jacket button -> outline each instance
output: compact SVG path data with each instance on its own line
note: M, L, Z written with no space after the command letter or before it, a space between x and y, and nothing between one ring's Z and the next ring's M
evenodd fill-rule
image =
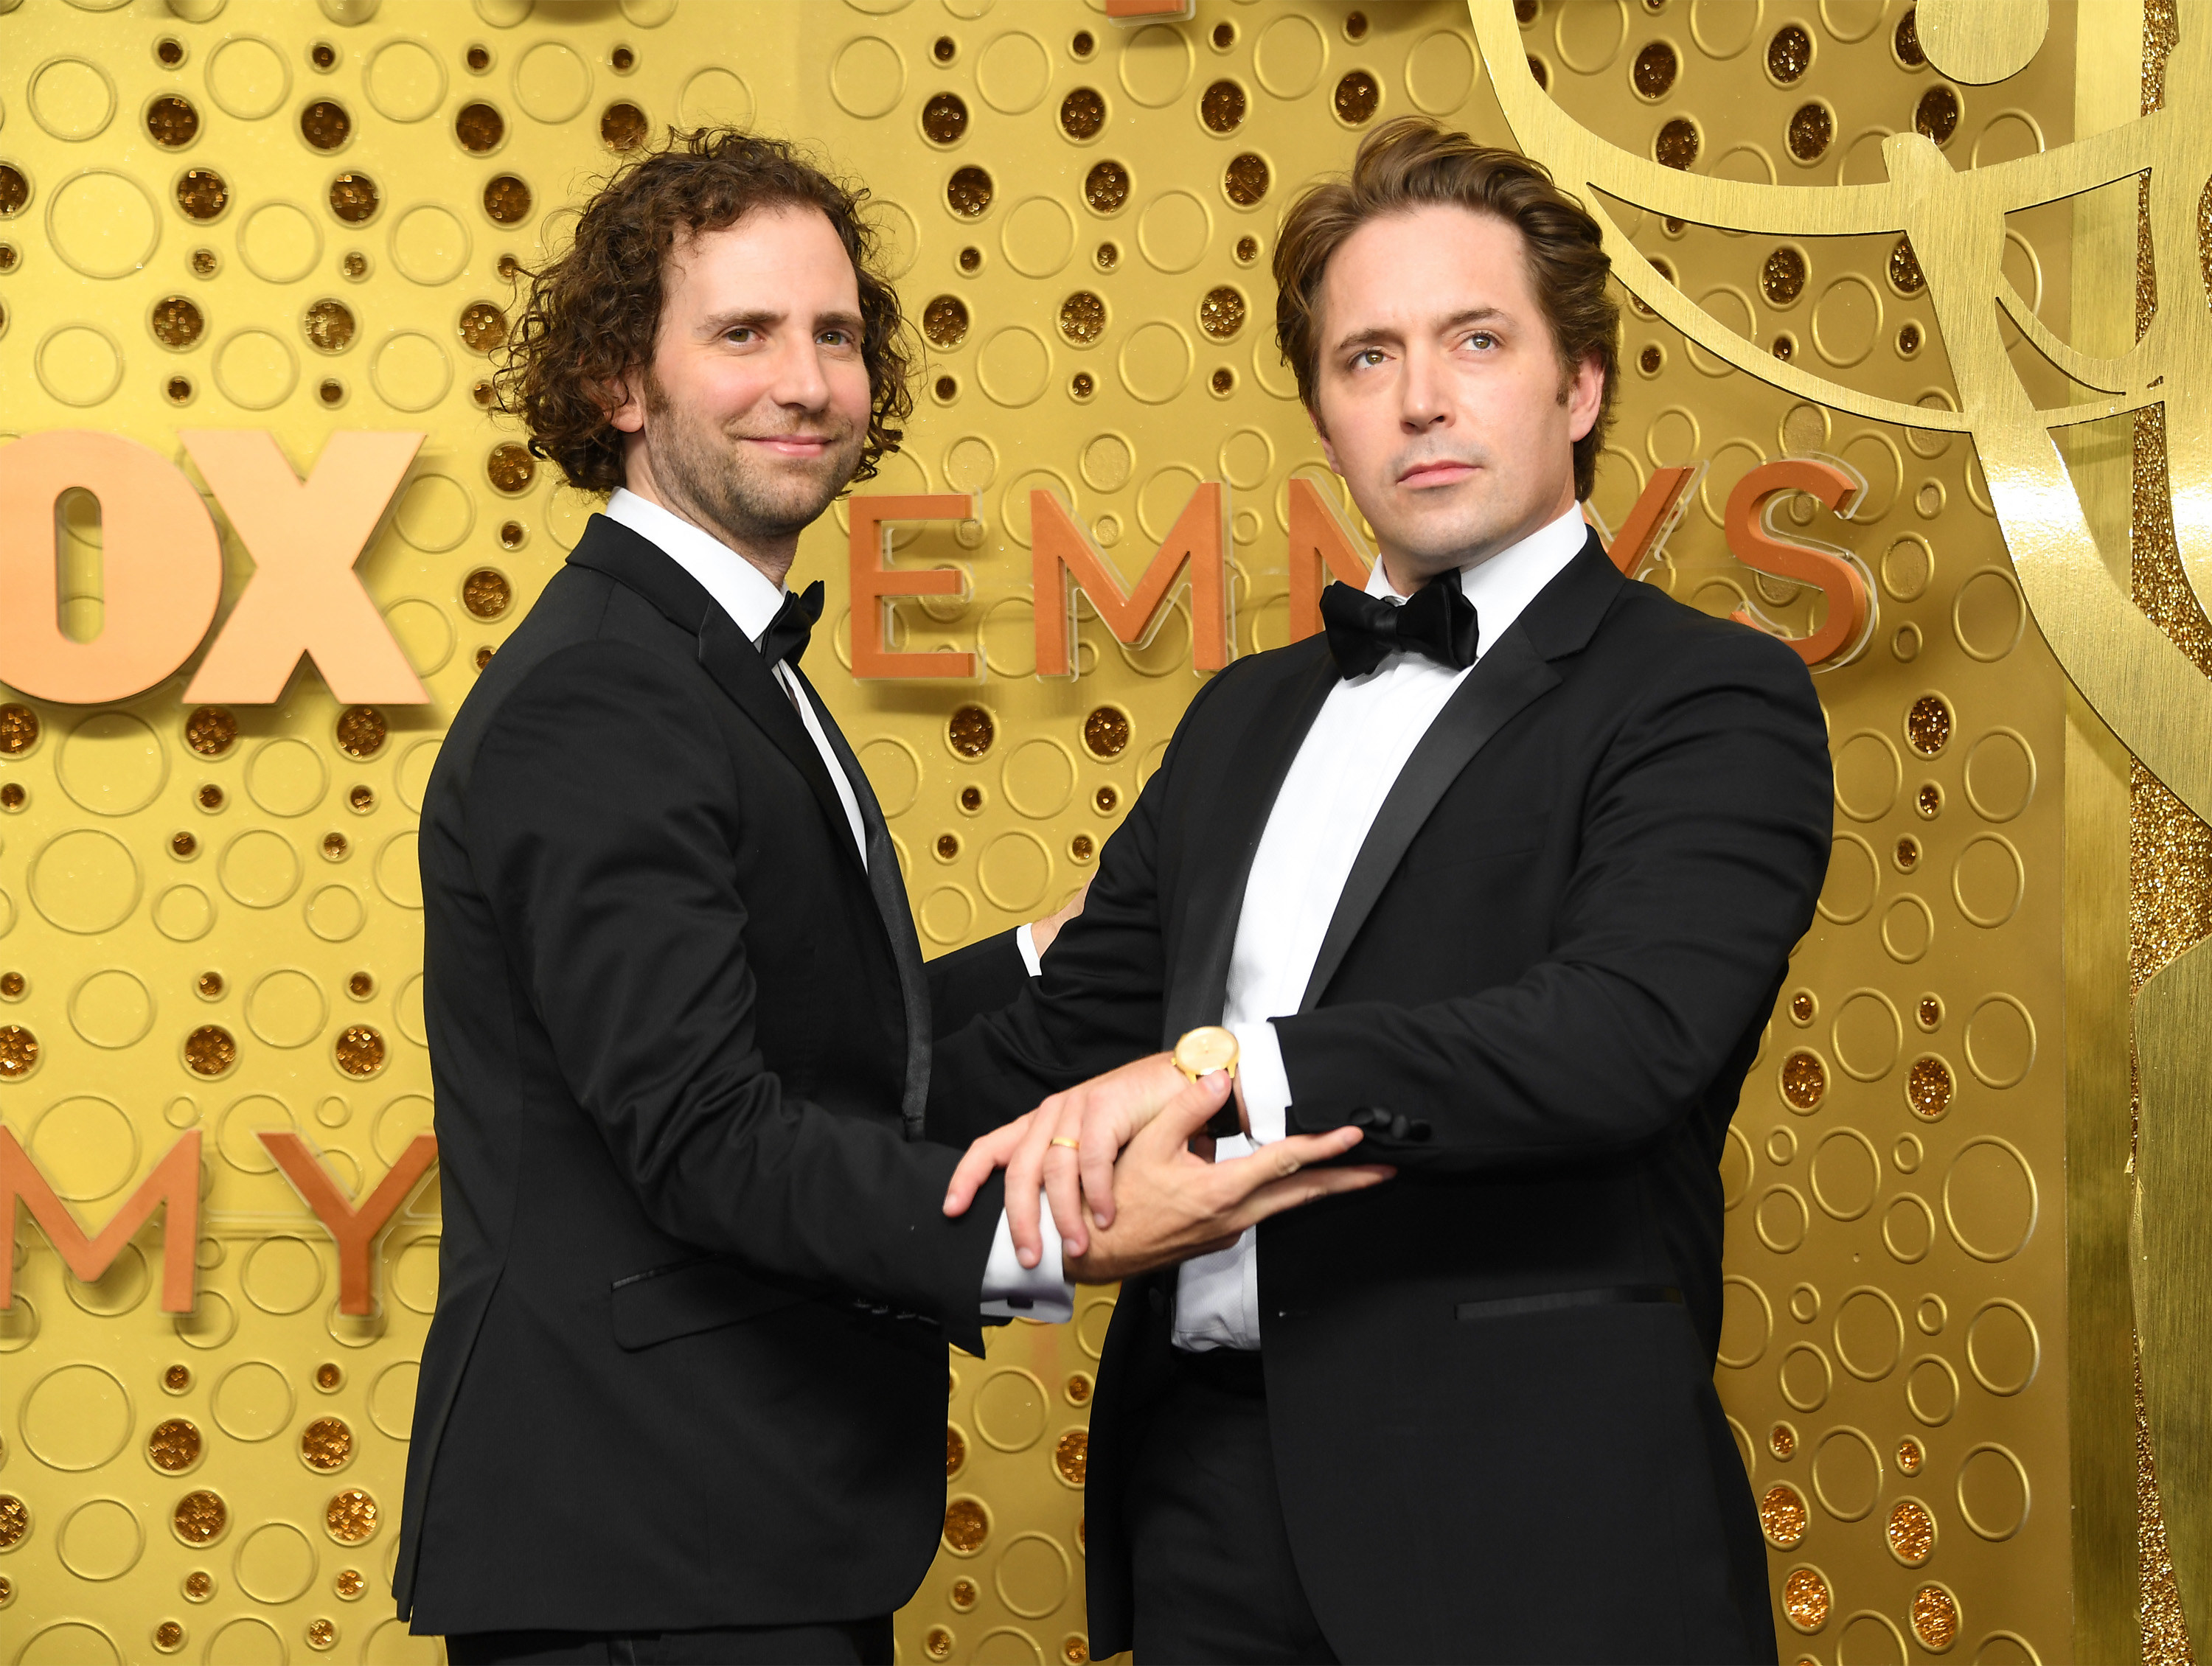
M1411 1124L1411 1136L1416 1142L1425 1142L1431 1139L1432 1133L1431 1124L1425 1119L1416 1119Z
M1408 1118L1401 1113L1391 1117L1389 1132L1393 1139L1402 1141L1407 1138L1409 1129Z

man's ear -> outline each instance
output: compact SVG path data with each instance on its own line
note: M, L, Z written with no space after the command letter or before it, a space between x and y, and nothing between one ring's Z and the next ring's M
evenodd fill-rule
M1601 360L1596 354L1584 354L1566 389L1570 440L1579 441L1591 432L1601 407L1606 379Z
M619 432L633 434L641 433L645 424L644 403L634 385L641 379L633 371L600 385L595 391L611 425Z
M1341 477L1344 471L1339 462L1323 422L1316 409L1308 406L1306 411L1330 470Z

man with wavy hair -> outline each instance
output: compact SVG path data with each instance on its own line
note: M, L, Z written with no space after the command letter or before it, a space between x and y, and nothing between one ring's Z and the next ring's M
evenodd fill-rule
M394 1594L418 1631L445 1633L454 1661L890 1661L891 1615L927 1572L941 1529L945 1341L979 1351L986 1318L1066 1307L1060 1260L1026 1270L1015 1261L995 1184L959 1220L940 1208L958 1153L927 1137L933 1036L1019 989L1024 960L1006 937L924 967L889 831L851 749L799 666L823 603L784 587L801 532L897 442L909 402L896 296L872 270L860 199L780 142L735 131L696 131L623 169L584 207L571 249L533 276L501 377L507 405L573 486L611 494L528 616L487 667L447 736L422 817L427 990L444 1214L439 1302L422 1357ZM1066 1269L1107 1280L1224 1239L1263 1213L1373 1178L1343 1170L1289 1179L1281 1163L1206 1166L1182 1147L1223 1097L1218 1083L1152 1094L1160 1134L1123 1157L1125 1229ZM1295 1160L1342 1153L1355 1132L1287 1147Z

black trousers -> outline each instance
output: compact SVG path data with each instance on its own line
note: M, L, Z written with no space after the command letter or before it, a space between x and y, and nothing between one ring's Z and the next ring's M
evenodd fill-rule
M1313 1615L1294 1563L1278 1493L1258 1355L1219 1350L1202 1354L1179 1354L1176 1382L1155 1410L1138 1451L1128 1493L1127 1520L1133 1544L1133 1655L1139 1666L1188 1666L1193 1663L1250 1663L1252 1666L1335 1666L1335 1657Z
M516 1631L454 1634L447 1638L447 1659L455 1666L891 1666L894 1652L892 1619L887 1615L865 1621L618 1634L552 1631Z

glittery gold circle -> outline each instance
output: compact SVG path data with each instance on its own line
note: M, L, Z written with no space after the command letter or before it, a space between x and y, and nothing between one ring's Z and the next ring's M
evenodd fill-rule
M1908 873L1917 868L1922 853L1918 839L1909 834L1899 836L1896 842L1893 853L1896 864L1900 870Z
M182 1591L190 1602L204 1602L213 1592L213 1579L204 1571L196 1570L187 1574L182 1584Z
M204 1077L217 1077L231 1068L237 1059L237 1044L229 1031L219 1026L209 1025L195 1028L187 1037L184 1045L184 1055L188 1069Z
M516 175L502 173L489 180L483 189L483 202L486 215L496 223L502 225L514 225L525 220L530 213L533 199L529 185Z
M147 107L143 121L149 137L166 148L178 148L188 144L198 133L201 121L191 100L180 94L170 94L155 98Z
M1933 1584L1923 1586L1914 1594L1911 1608L1911 1626L1917 1639L1933 1653L1948 1649L1959 1636L1960 1623L1958 1604L1948 1591Z
M1067 297L1061 305L1059 314L1059 326L1063 336L1073 343L1086 344L1096 342L1103 333L1106 317L1105 303L1098 294L1087 290L1079 290Z
M518 494L528 488L535 478L536 462L524 445L508 440L495 446L488 456L486 465L487 476L495 489L507 494Z
M1924 1455L1923 1450L1917 1439L1906 1437L1900 1440L1896 1455L1897 1463L1900 1472L1908 1475L1917 1474L1921 1468Z
M1934 1548L1936 1530L1934 1520L1923 1505L1912 1499L1899 1501L1889 1514L1885 1530L1886 1541L1893 1554L1907 1566L1918 1566L1928 1560Z
M35 712L20 703L0 704L0 755L18 756L27 752L36 742L40 732L40 721Z
M965 1437L957 1427L948 1424L946 1430L946 1445L945 1472L948 1479L955 1475L964 1464L968 1453L968 1444Z
M1940 146L1947 143L1958 129L1962 112L1960 98L1955 89L1942 82L1928 88L1917 103L1914 112L1914 130Z
M324 1522L329 1535L340 1543L352 1545L364 1542L375 1533L380 1512L376 1502L367 1491L353 1487L334 1495L325 1507Z
M326 151L340 148L350 136L351 118L343 106L331 100L317 100L305 106L301 112L300 126L302 137L315 148Z
M1126 203L1131 191L1131 178L1127 169L1117 161L1102 161L1092 167L1085 176L1084 198L1094 211L1103 215L1111 214L1118 210Z
M1781 1085L1784 1100L1795 1108L1807 1112L1817 1106L1824 1097L1827 1077L1824 1064L1815 1054L1802 1050L1789 1054L1782 1067Z
M1908 6L1896 26L1893 35L1893 48L1899 61L1910 68L1919 68L1926 64L1925 53L1918 40L1917 28L1917 6Z
M922 319L923 334L933 345L947 348L956 347L963 342L969 331L970 321L967 306L958 297L947 294L935 297L925 306Z
M1814 100L1800 106L1791 116L1787 130L1787 142L1791 154L1801 161L1815 161L1826 152L1834 136L1834 115L1826 105Z
M979 706L963 705L954 711L948 720L947 733L949 744L957 755L970 759L980 758L988 752L995 738L995 723L989 712Z
M333 1646L337 1639L338 1633L337 1626L327 1618L318 1618L312 1621L306 1629L305 1637L310 1646L318 1651L325 1651Z
M27 1075L37 1063L40 1045L33 1033L21 1025L0 1025L0 1080L16 1080Z
M1933 819L1940 814L1943 805L1943 796L1940 785L1931 782L1924 784L1917 790L1915 798L1915 809L1923 819Z
M1093 1380L1085 1373L1079 1372L1070 1375L1066 1383L1064 1391L1070 1402L1079 1405L1088 1402L1093 1390Z
M384 746L388 734L388 721L378 707L366 705L349 706L341 713L335 726L335 737L341 750L354 759L365 759L374 755Z
M386 1045L380 1033L371 1026L349 1026L340 1034L333 1048L338 1067L349 1076L364 1077L374 1075L383 1064L386 1056Z
M349 975L348 981L349 992L356 998L366 999L374 994L374 980L372 975L364 971L358 971Z
M357 331L356 319L349 308L339 301L326 299L312 303L303 316L303 327L312 346L325 353L341 352L351 344Z
M324 1391L331 1391L340 1386L343 1379L343 1370L335 1362L326 1361L318 1366L314 1376L316 1385Z
M948 832L940 835L935 842L935 851L941 859L950 861L957 857L960 850L960 841L956 834Z
M196 792L197 802L204 808L210 811L219 810L226 802L226 796L222 788L216 783L205 783Z
M1675 48L1665 40L1653 40L1640 49L1632 63L1631 73L1632 84L1639 95L1655 100L1664 96L1673 88L1680 70L1680 58Z
M187 170L176 182L175 193L179 208L191 219L208 221L220 215L228 204L229 195L227 183L220 173L208 168L198 167Z
M1795 1628L1808 1634L1819 1632L1826 1623L1832 1602L1827 1583L1820 1573L1810 1568L1802 1567L1793 1571L1785 1580L1783 1593L1783 1606L1785 1617Z
M1790 23L1779 29L1768 43L1765 61L1769 72L1775 80L1788 86L1801 79L1810 64L1813 50L1812 39L1802 24Z
M1085 1485L1087 1474L1088 1436L1087 1429L1074 1428L1065 1431L1055 1444L1053 1455L1054 1467L1061 1478L1073 1486L1080 1487Z
M922 107L921 124L925 136L934 143L951 144L963 136L969 124L969 113L964 101L956 93L940 92L932 96Z
M504 118L496 107L488 103L478 101L466 104L456 113L454 127L456 139L465 149L473 154L483 154L496 148L504 137Z
M974 1580L964 1576L953 1582L948 1591L948 1601L956 1610L964 1612L973 1608L980 1596L979 1588Z
M981 1548L989 1535L990 1523L988 1511L980 1500L967 1496L950 1500L945 1512L942 1536L946 1545L958 1554L970 1554Z
M173 1651L182 1645L185 1634L184 1627L175 1621L165 1621L156 1627L153 1633L153 1640L157 1649L165 1652Z
M1103 97L1095 90L1086 86L1072 89L1062 100L1059 112L1060 124L1071 139L1088 140L1103 130L1106 116L1106 107Z
M196 708L186 719L184 736L190 749L204 757L222 756L235 742L239 730L236 718L228 709L219 706L204 706Z
M1094 805L1100 813L1111 813L1119 804L1119 794L1117 789L1110 785L1101 785L1094 794Z
M1686 171L1697 159L1701 150L1701 136L1696 123L1685 116L1669 118L1660 129L1654 142L1653 156L1662 166Z
M982 167L969 165L956 170L949 179L946 190L946 202L956 214L967 218L978 217L988 209L994 197L994 186L990 174Z
M357 226L374 216L380 199L378 187L368 175L356 171L341 173L330 185L328 197L332 214L343 223Z
M1088 863L1096 853L1096 846L1092 837L1087 833L1078 833L1072 838L1069 844L1069 853L1072 858L1079 863Z
M167 1473L179 1473L190 1469L198 1459L203 1450L203 1439L197 1427L186 1419L167 1419L156 1425L148 1437L148 1456L154 1466Z
M334 1591L342 1598L349 1601L359 1598L367 1590L367 1579L358 1569L347 1568L340 1571L336 1576L333 1582Z
M1922 997L1918 1003L1916 1012L1917 1021L1923 1029L1933 1030L1940 1024L1942 1014L1942 1004L1939 998L1932 995Z
M1890 281L1900 292L1910 294L1918 293L1925 287L1925 279L1909 236L1901 236L1888 256L1887 270Z
M1127 714L1116 706L1101 706L1093 709L1085 718L1083 732L1084 744L1096 756L1105 759L1118 756L1128 744L1132 731Z
M194 1378L190 1367L180 1363L170 1365L164 1372L162 1380L164 1388L173 1393L184 1392L189 1389Z
M512 601L512 588L506 576L495 569L483 566L470 572L463 581L462 596L464 607L472 616L485 620L497 619L507 610Z
M1792 1549L1802 1542L1808 1524L1808 1512L1802 1497L1792 1486L1778 1484L1768 1488L1759 1500L1759 1512L1763 1531L1768 1541L1780 1549Z
M1816 1002L1808 991L1801 991L1793 995L1790 1001L1790 1014L1798 1023L1809 1023L1816 1013Z
M954 1646L955 1639L952 1633L942 1625L931 1627L925 1634L923 1640L924 1651L930 1660L942 1661L950 1657Z
M202 1488L187 1493L175 1505L171 1518L176 1535L187 1544L205 1545L220 1537L228 1524L228 1505L217 1493ZM188 1579L187 1594L191 1594Z
M650 127L645 111L627 100L610 103L602 112L599 125L600 140L611 150L620 153L634 150L645 142Z
M1363 125L1372 118L1380 107L1381 88L1375 77L1364 70L1353 70L1343 76L1337 83L1332 96L1333 107L1340 118L1353 125Z
M1204 125L1212 132L1224 134L1232 131L1243 122L1248 110L1248 97L1243 88L1233 81L1221 78L1206 88L1200 99L1200 118Z
M1946 702L1939 695L1927 694L1917 699L1908 711L1905 725L1907 738L1914 751L1923 757L1933 757L1941 753L1950 737L1953 727L1952 714Z
M1954 1094L1954 1082L1951 1071L1942 1060L1930 1055L1916 1060L1907 1073L1907 1097L1914 1112L1927 1121L1940 1118L1948 1108Z
M0 1494L0 1549L10 1548L21 1541L30 1529L29 1508L21 1499L11 1494Z
M210 970L200 973L195 981L195 987L203 997L211 999L220 998L226 986L226 980L219 972Z
M355 1439L349 1426L337 1417L323 1417L312 1421L301 1434L301 1457L311 1468L327 1472L342 1469L352 1455Z
M1769 1450L1778 1461L1787 1461L1793 1457L1797 1445L1797 1435L1793 1427L1785 1422L1777 1422L1771 1430L1768 1439Z
M1271 185L1271 171L1265 159L1255 153L1243 153L1233 158L1224 171L1223 189L1230 201L1242 207L1255 206L1265 197Z
M459 330L464 343L473 352L489 354L503 342L508 331L506 316L499 307L487 301L476 301L465 306L459 316Z

